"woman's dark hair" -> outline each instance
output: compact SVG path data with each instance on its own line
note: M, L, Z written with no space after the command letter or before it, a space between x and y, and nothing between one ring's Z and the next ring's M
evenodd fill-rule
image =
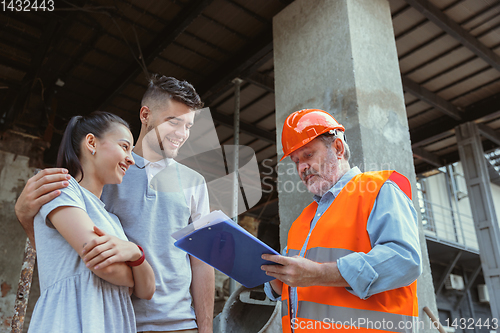
M83 178L83 170L80 162L81 152L81 143L87 134L91 133L97 138L102 138L109 129L113 123L124 125L126 127L130 130L129 124L121 118L108 112L96 111L86 116L75 116L71 118L66 128L59 148L56 166L68 169L69 174L76 178L77 174L81 174L80 182Z

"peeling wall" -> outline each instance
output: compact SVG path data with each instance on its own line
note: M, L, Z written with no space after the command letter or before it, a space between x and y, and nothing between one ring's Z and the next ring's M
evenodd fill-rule
M40 165L44 148L36 138L27 138L13 133L3 133L0 142L0 333L11 333L11 324L22 265L26 236L14 213L14 205L27 180L33 175L34 167ZM32 293L34 299L38 298L38 281L34 281L35 287Z
M1 293L0 302L0 332L10 332L10 325L12 318L17 288L22 262L26 237L14 214L14 207L17 196L21 191L26 181L33 173L32 169L28 167L29 158L24 156L17 156L11 153L0 151L0 226L1 230L0 235L0 278Z

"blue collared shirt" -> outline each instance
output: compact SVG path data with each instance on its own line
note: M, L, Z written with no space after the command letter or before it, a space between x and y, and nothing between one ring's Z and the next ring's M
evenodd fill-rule
M347 290L362 299L366 299L372 295L411 284L421 273L421 254L418 230L418 221L415 209L410 199L392 181L388 181L381 187L367 222L367 229L370 239L372 250L367 253L354 252L338 259L337 263L340 273L350 286ZM319 219L329 207L346 184L361 171L355 167L350 170L326 193L322 197L314 196L314 200L319 204L311 224L310 231L299 255L304 257L310 235ZM290 288L290 297L292 308L292 315L296 313L297 299L296 288ZM265 292L271 300L278 300L273 295L269 283L265 283ZM285 248L283 254L287 253Z

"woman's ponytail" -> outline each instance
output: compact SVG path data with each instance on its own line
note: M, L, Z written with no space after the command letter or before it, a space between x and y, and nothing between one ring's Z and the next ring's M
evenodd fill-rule
M80 145L79 141L75 146L74 134L74 130L78 125L82 118L82 116L75 116L70 119L63 136L61 142L58 153L56 166L59 167L66 168L70 174L74 177L80 173L83 180L83 170L79 159L80 153Z

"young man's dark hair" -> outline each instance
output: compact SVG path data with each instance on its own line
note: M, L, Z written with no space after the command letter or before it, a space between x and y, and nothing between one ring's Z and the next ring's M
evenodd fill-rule
M203 108L203 102L192 85L186 81L181 81L175 78L157 74L152 74L149 81L147 90L146 91L141 102L141 106L147 106L154 109L157 106L165 103L165 99L172 99L188 106L193 110L197 110Z

